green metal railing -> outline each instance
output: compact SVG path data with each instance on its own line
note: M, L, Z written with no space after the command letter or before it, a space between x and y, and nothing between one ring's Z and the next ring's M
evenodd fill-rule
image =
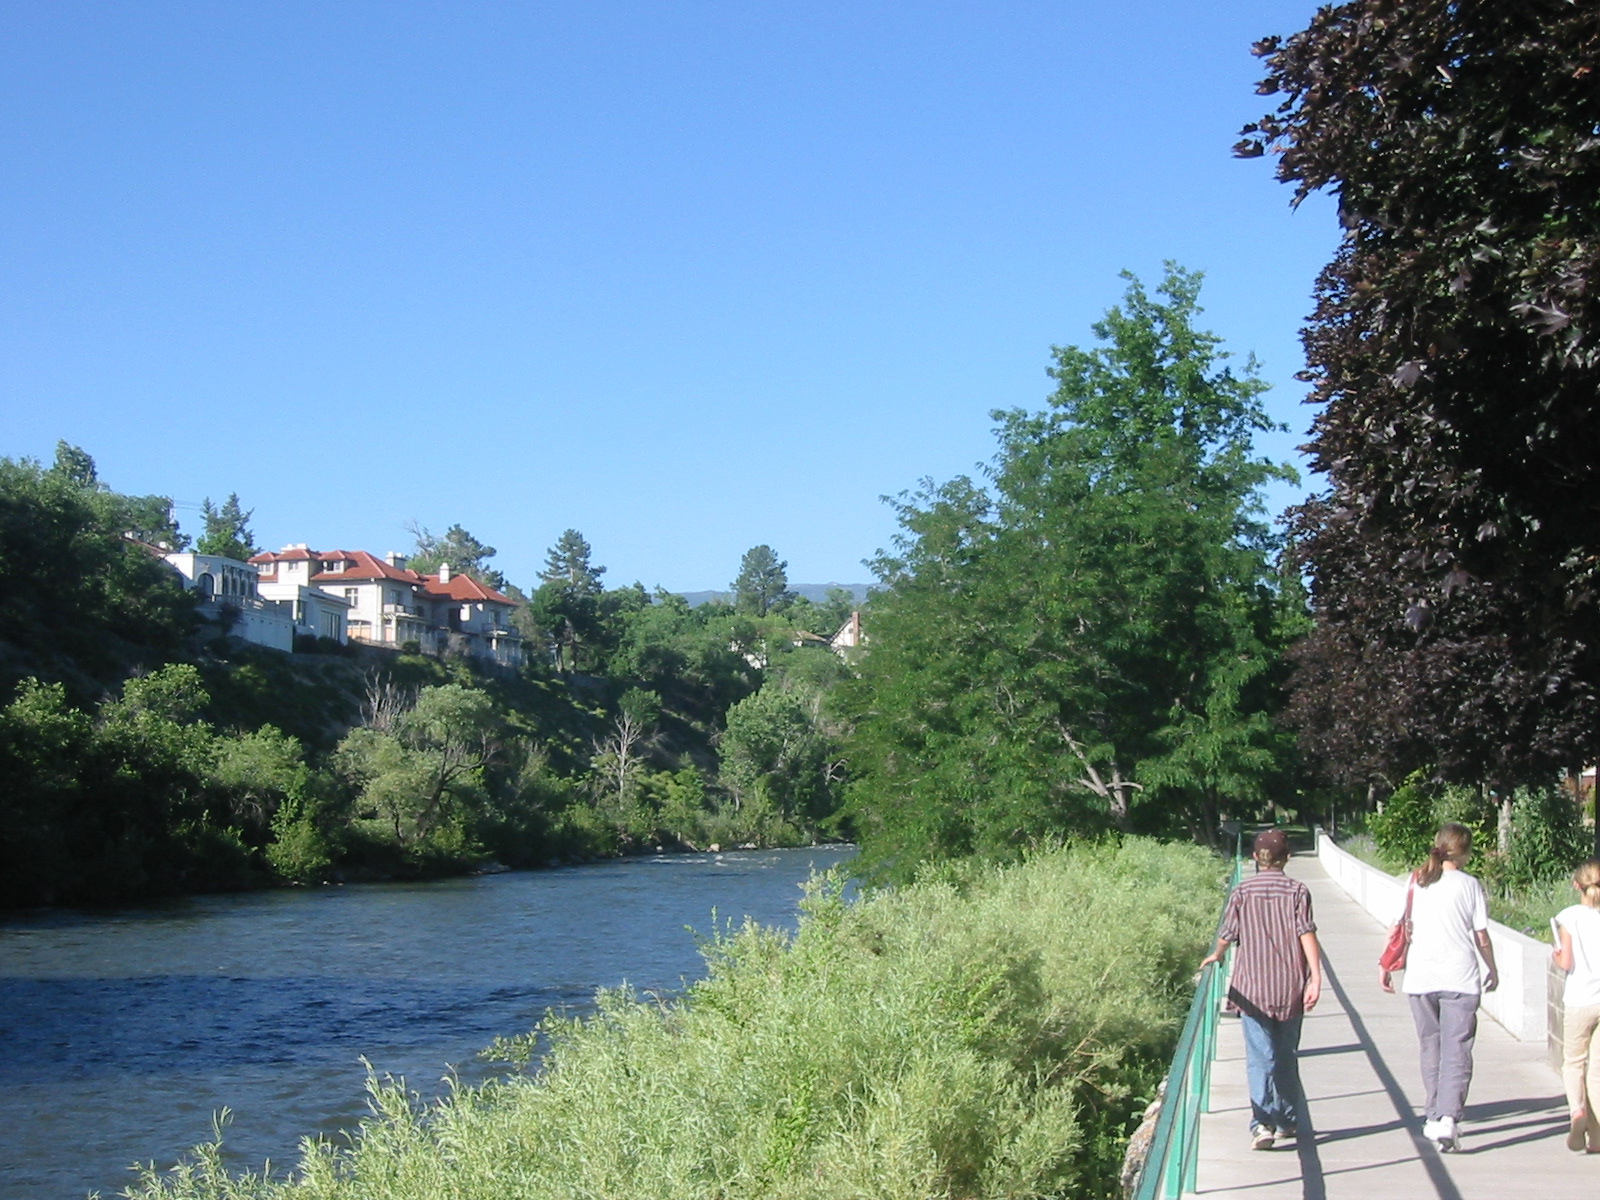
M1167 1076L1166 1090L1153 1136L1134 1196L1135 1200L1174 1200L1182 1193L1196 1188L1200 1115L1209 1110L1210 1068L1215 1055L1218 1024L1226 983L1224 961L1204 966ZM1242 875L1242 860L1236 852L1231 884L1236 887Z

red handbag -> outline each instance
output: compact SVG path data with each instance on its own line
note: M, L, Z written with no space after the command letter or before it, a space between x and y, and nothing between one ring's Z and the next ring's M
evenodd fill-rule
M1393 971L1405 969L1411 934L1411 911L1415 885L1414 874L1407 890L1406 904L1401 920L1391 929L1387 941L1379 958L1379 967L1385 971Z

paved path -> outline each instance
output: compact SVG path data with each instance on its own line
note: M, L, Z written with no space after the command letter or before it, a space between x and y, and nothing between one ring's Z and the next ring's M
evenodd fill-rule
M1211 1112L1202 1119L1196 1196L1245 1200L1435 1200L1595 1200L1600 1197L1600 1157L1565 1150L1565 1104L1558 1075L1545 1062L1545 1047L1516 1041L1489 1017L1481 1017L1460 1153L1443 1155L1421 1138L1420 1085L1415 1037L1405 997L1383 993L1377 982L1376 960L1386 931L1329 879L1314 857L1294 857L1288 872L1310 885L1326 963L1323 999L1303 1024L1301 1068L1314 1135L1264 1153L1250 1150L1242 1036L1237 1019L1224 1018L1212 1077Z

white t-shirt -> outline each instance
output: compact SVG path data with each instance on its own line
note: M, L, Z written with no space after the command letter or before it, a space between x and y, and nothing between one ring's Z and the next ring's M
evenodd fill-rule
M1563 1000L1568 1009L1600 1005L1600 910L1576 903L1557 914L1556 921L1571 934L1573 953L1573 967L1565 980Z
M1480 994L1479 958L1473 933L1487 929L1487 904L1480 881L1462 870L1445 869L1438 880L1429 887L1415 887L1412 914L1412 936L1402 987L1404 994L1443 992Z

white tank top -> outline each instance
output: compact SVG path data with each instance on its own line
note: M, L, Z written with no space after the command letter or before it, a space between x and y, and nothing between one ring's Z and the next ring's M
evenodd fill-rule
M1573 947L1573 967L1566 977L1563 996L1564 1005L1569 1009L1600 1005L1600 910L1576 903L1557 914L1557 922L1570 933Z

